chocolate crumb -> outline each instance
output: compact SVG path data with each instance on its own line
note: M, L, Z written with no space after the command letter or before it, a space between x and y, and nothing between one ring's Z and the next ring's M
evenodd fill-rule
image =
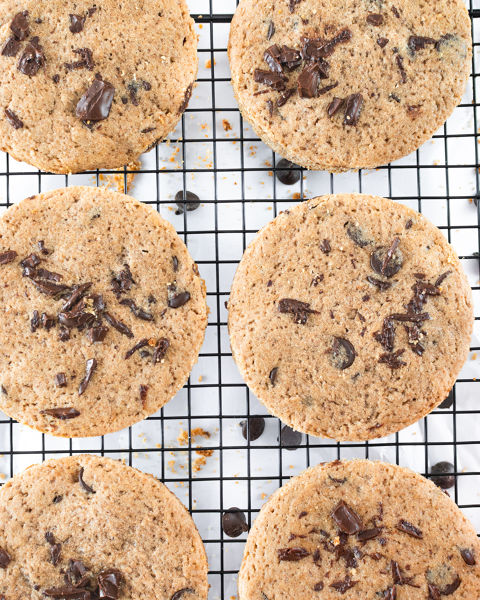
M70 14L69 17L70 21L69 30L74 34L79 33L83 30L86 19L86 16L83 16L74 14Z
M277 554L279 561L297 562L310 555L309 551L302 547L291 547L289 548L277 549Z
M82 488L88 493L95 494L96 492L90 485L86 484L83 478L84 471L84 467L81 467L78 474L78 481Z
M411 536L418 539L422 539L423 535L422 531L413 525L409 522L403 519L402 519L397 523L396 527L398 530L403 532Z
M381 37L377 39L377 44L382 48L383 48L389 43L389 39L384 37Z
M407 79L407 77L405 69L403 63L403 57L398 54L396 54L395 59L401 78L401 83L406 83Z
M154 319L153 315L147 311L137 305L133 299L127 299L129 298L120 300L120 304L123 305L128 306L133 314L139 319L147 321L153 321Z
M11 558L6 550L1 547L0 548L0 568L5 570L10 563L11 562Z
M332 101L330 103L327 108L327 113L329 117L333 117L336 113L340 111L344 104L345 100L341 98L335 97L334 97Z
M327 239L325 239L320 242L320 249L323 253L328 255L331 251L331 245L329 240Z
M133 338L134 336L133 332L131 331L129 327L122 322L115 318L111 313L105 312L104 317L108 324L121 333L129 338Z
M81 395L86 391L88 385L91 380L97 366L97 362L95 358L86 360L86 372L84 378L79 385L78 394Z
M61 372L55 375L55 386L60 388L65 387L66 387L67 383L67 381L65 373Z
M14 261L17 256L17 252L13 250L8 250L0 254L0 265L3 265L8 264Z
M366 20L368 24L375 26L381 26L384 22L384 17L380 14L376 14L372 13L367 16Z
M15 57L18 53L20 49L21 45L19 41L15 37L11 37L6 40L1 52L1 55L7 57Z

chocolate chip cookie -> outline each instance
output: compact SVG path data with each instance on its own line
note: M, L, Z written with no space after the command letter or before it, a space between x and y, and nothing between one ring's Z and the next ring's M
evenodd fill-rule
M90 455L80 455L46 462L28 469L8 482L0 491L0 597L10 600L43 600L47 598L90 600L102 598L109 600L206 600L208 591L206 554L198 532L189 514L175 496L161 483L154 478L114 460Z
M471 291L457 256L440 231L412 209L383 198L354 194L324 196L301 204L282 213L262 230L246 250L235 276L228 305L230 338L233 356L247 384L272 413L295 429L309 434L342 440L361 440L382 437L413 423L428 413L446 397L467 357L473 324Z
M48 433L70 437L99 435L122 429L156 412L183 386L198 355L207 323L206 291L196 265L173 228L152 208L124 195L96 188L72 187L31 197L10 208L0 221L0 301L3 311L0 327L0 409L16 420Z
M241 110L262 140L282 156L304 167L332 171L377 167L411 153L427 140L444 122L461 100L470 71L472 45L468 13L462 0L438 0L434 2L402 0L241 0L232 23L229 50L233 87Z
M142 0L120 4L112 0L95 3L90 0L23 0L4 0L0 5L0 147L14 157L46 171L68 173L100 168L116 168L133 161L143 152L152 147L174 129L190 99L197 72L197 39L185 0Z
M359 600L440 600L446 597L456 600L475 600L480 588L480 543L473 528L451 499L433 484L410 470L391 465L363 460L357 460L317 466L292 479L275 493L263 507L249 534L239 577L239 600L291 600L293 588L297 600L345 598Z

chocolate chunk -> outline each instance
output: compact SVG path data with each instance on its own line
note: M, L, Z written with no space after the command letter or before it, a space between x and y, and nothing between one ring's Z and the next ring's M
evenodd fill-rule
M169 340L165 338L160 338L157 342L154 349L152 360L153 364L159 363L163 360L170 345Z
M55 495L52 501L55 505L63 500L63 496L61 495Z
M129 327L122 322L117 319L111 314L109 312L105 312L103 315L108 324L121 333L129 338L133 338L134 336L133 332L131 331Z
M69 584L74 587L82 587L89 582L86 576L87 570L85 566L82 561L70 559L65 574L65 581Z
M328 85L318 89L317 92L317 96L319 96L324 94L330 91L338 86L338 82L335 82L335 83Z
M403 63L403 57L398 54L395 56L395 60L400 73L401 79L401 83L406 83L407 79L407 77L405 69Z
M1 52L1 55L7 57L15 57L18 53L22 44L18 40L13 37L11 37L6 40Z
M94 327L89 328L87 332L87 336L88 340L92 343L103 342L108 332L108 328L104 326L99 325Z
M9 109L5 109L5 111L4 112L7 120L13 128L17 130L23 128L24 124L22 120L16 115L16 113Z
M66 300L61 309L62 312L70 311L83 297L93 283L89 282L88 283L77 285L73 287L70 296Z
M412 54L414 54L418 51L424 49L429 45L436 45L437 40L429 37L417 36L412 36L409 37L407 45Z
M49 588L42 590L43 595L51 598L60 599L84 600L86 597L86 590L82 588L78 588L67 585L64 586Z
M47 409L40 411L40 414L51 416L57 418L61 420L66 420L75 418L81 415L79 411L72 407L57 407L59 408Z
M47 331L56 325L56 318L46 313L42 313L40 318L40 322L43 328L45 328Z
M285 185L293 185L299 181L301 177L301 171L299 166L286 159L281 159L276 165L275 173L279 181Z
M88 48L79 48L73 50L73 53L78 54L81 58L81 60L75 62L69 63L64 63L65 68L70 71L84 68L91 71L94 68L95 64L92 51Z
M322 591L324 589L324 585L323 582L319 582L315 584L313 590L316 591Z
M74 34L79 33L83 30L86 19L86 16L83 16L74 14L70 14L69 16L70 20L69 30Z
M367 16L366 20L368 24L375 26L381 26L384 22L384 17L380 14L379 14L372 13Z
M396 313L392 314L389 318L395 320L403 322L421 323L431 318L428 312L422 313L406 313L404 314L400 313Z
M65 373L61 372L55 375L55 386L60 388L65 387L66 387L67 383L67 381Z
M276 108L280 108L285 105L290 98L290 97L294 95L296 91L294 88L289 88L291 89L287 89L280 93L280 94L276 101Z
M82 488L88 493L94 494L96 493L94 489L90 486L86 484L83 478L84 472L84 467L81 467L78 473L78 481Z
M24 11L16 14L10 24L10 28L14 35L17 40L22 41L27 39L30 35L29 24L28 19L29 15L28 11Z
M80 99L76 107L76 117L84 121L92 121L96 122L106 119L109 115L115 92L115 88L111 83L95 78L91 85Z
M189 292L185 291L186 292L175 293L176 289L174 285L171 290L169 288L168 299L168 306L175 309L179 308L185 305L189 301L191 297Z
M241 428L244 439L250 442L257 440L263 433L265 428L265 419L260 416L252 416L247 419L240 422L239 424Z
M277 549L277 554L279 561L297 562L305 558L311 554L309 551L302 547L291 547L289 548Z
M284 82L288 79L285 75L265 70L256 69L254 73L254 78L255 82L263 84L268 86L275 90L280 91L284 90L286 87Z
M140 384L139 389L139 394L142 405L144 408L147 399L148 389L149 385Z
M378 362L383 363L390 367L392 370L401 368L401 367L407 365L404 361L399 358L405 351L404 349L400 349L395 352L391 352L380 355Z
M112 286L112 290L117 296L130 290L132 286L135 282L132 275L131 271L128 265L126 263L123 270L116 275L114 275L111 281Z
M196 210L200 205L200 198L195 194L187 190L185 191L181 190L176 193L175 198L175 202L178 208L177 209L176 214L182 214L186 211L190 212Z
M278 367L274 367L270 372L269 375L269 379L271 383L272 387L273 386L275 385L278 372Z
M355 586L358 582L358 581L351 580L350 576L346 576L345 580L340 580L330 584L330 587L343 594L350 589Z
M14 261L17 256L17 252L13 250L8 250L0 254L0 265L3 265L8 264Z
M399 272L403 265L403 257L402 252L397 248L400 242L400 238L395 238L390 247L379 247L370 255L370 264L373 270L378 274L385 277L390 278Z
M447 271L439 276L433 285L434 285L435 288L439 288L443 282L452 272L453 271ZM432 294L435 295L437 294Z
M461 556L464 561L468 566L472 566L476 565L476 562L474 550L467 548L463 548L459 549Z
M331 245L329 240L327 239L323 239L320 243L320 249L323 253L328 255L331 251Z
M97 366L97 362L95 358L86 360L86 372L84 378L79 385L78 394L81 395L86 391L88 385L92 378Z
M310 304L293 299L281 299L278 304L278 308L279 312L284 314L289 313L293 315L295 323L304 325L307 321L309 314L318 314L318 312L310 308Z
M381 37L377 39L377 44L382 48L384 48L388 43L389 41L390 40L384 37Z
M30 322L30 326L31 330L33 333L37 330L40 325L40 318L38 310L34 310Z
M382 530L383 529L376 527L360 531L357 534L357 540L361 542L365 542L369 540L373 539L377 537L381 534Z
M187 108L192 95L193 89L193 85L195 84L191 83L187 88L185 92L185 94L181 104L179 108L178 114L182 114Z
M234 538L249 530L245 515L238 507L232 507L225 511L222 516L222 529L227 536Z
M290 451L294 451L301 445L302 439L302 433L297 431L296 431L287 425L285 425L281 428L280 435L280 446L286 450Z
M340 530L348 535L352 535L362 530L362 521L358 514L342 500L336 505L331 514L333 519Z
M363 108L364 102L362 94L358 93L348 96L345 100L345 110L343 123L344 125L355 126L357 125Z
M50 555L52 564L55 566L58 564L60 558L61 550L62 546L61 543L49 542L50 544ZM52 533L52 537L53 539L53 535ZM51 532L46 532L49 533Z
M49 281L53 281L57 282L63 279L62 275L42 268L38 268L35 272L35 277L40 279L44 279Z
M301 64L302 60L301 53L293 48L291 48L285 45L281 45L280 52L278 56L278 60L281 65L286 66L288 70L293 70Z
M180 600L183 595L186 594L194 594L195 590L191 588L184 588L179 590L173 594L170 600Z
M422 531L413 525L409 522L403 519L402 519L397 523L396 527L398 530L403 532L411 536L418 539L422 539L423 535Z
M32 253L21 261L20 264L23 267L28 267L32 269L34 269L40 264L41 260L35 253Z
M324 76L319 63L314 62L306 65L300 74L298 80L298 92L301 98L313 98L318 96L318 89L320 78Z
M357 224L352 222L348 222L345 224L346 232L347 234L354 243L361 248L365 247L371 243L371 241L367 239L364 232L361 227Z
M335 337L331 349L331 361L334 367L340 370L344 370L350 367L355 360L356 354L354 346L347 340L343 338Z
M119 598L120 588L123 578L122 573L116 569L108 569L100 572L97 577L97 582L99 589L99 598L103 598L106 600L116 600Z
M35 76L38 72L45 64L45 57L42 46L39 45L39 37L33 37L27 45L20 59L17 67L20 72L28 76Z
M371 276L367 276L366 279L370 284L376 287L381 291L385 291L391 287L391 283L389 282L383 281Z
M270 40L273 36L275 33L275 26L273 21L270 21L267 33L267 40Z
M283 68L279 58L281 54L281 50L279 46L275 44L266 49L264 53L264 60L267 64L272 72L279 73L283 73Z
M69 286L65 285L42 280L37 280L31 279L33 284L39 292L45 295L58 298L62 297L65 293L69 292L71 288Z
M11 557L9 555L6 550L1 547L0 548L0 568L2 569L6 569L8 565L9 565L11 561Z
M305 61L319 61L332 55L338 44L348 42L352 36L352 32L347 28L342 30L330 40L326 40L321 38L309 38L303 37L302 39L303 45L301 53Z
M127 351L124 357L125 360L129 359L136 351L144 347L149 345L149 341L148 338L144 338L140 340L140 341Z
M153 315L140 307L138 307L133 299L124 299L120 301L120 305L121 304L129 307L133 314L138 318L142 320L149 321L153 321L154 319Z
M431 473L430 480L436 485L441 488L445 490L451 488L455 485L456 479L455 474L455 469L453 464L447 461L441 461L432 466L430 473Z
M327 113L329 117L332 117L343 108L345 101L344 99L336 97L334 97L332 101L330 103L327 109Z

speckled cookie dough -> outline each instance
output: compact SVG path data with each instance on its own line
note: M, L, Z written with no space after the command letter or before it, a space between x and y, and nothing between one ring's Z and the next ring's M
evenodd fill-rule
M477 600L480 587L480 543L473 528L451 499L433 484L410 470L391 465L363 460L357 460L317 466L292 479L275 493L262 508L249 534L239 577L239 600L311 600L317 598L321 600L439 600L447 597L453 600Z
M432 3L421 0L241 0L231 25L229 52L233 86L241 111L263 141L284 157L307 168L334 172L362 168L374 168L409 154L431 137L461 101L471 66L471 24L463 0L438 0Z
M185 0L139 0L122 4L111 0L95 3L90 0L3 0L0 5L0 148L19 160L24 161L46 171L68 173L100 168L118 168L135 160L174 129L189 101L197 73L197 39Z
M467 357L473 322L471 291L457 256L440 231L418 213L402 205L383 198L353 194L324 196L301 204L282 213L262 230L246 250L235 276L228 305L231 346L234 359L247 384L272 413L295 429L313 435L342 440L361 440L381 437L400 430L425 416L446 397Z
M154 478L114 460L90 455L79 455L50 461L29 468L5 484L0 491L0 597L10 600L43 600L47 598L90 600L206 600L208 591L206 554L198 532L189 514L175 496L161 483Z
M16 420L53 435L72 437L100 435L122 429L156 412L183 386L198 356L207 324L206 290L196 265L172 226L152 208L124 195L96 188L72 187L31 197L8 209L0 221L0 304L3 308L0 323L0 409Z

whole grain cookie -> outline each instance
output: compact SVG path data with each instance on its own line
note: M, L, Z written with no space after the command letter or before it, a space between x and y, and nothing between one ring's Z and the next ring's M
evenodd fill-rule
M247 384L270 411L296 430L340 440L360 440L382 437L415 422L428 413L447 396L467 356L473 323L473 312L470 288L455 252L439 230L412 209L383 198L354 194L325 196L308 201L282 213L262 230L247 249L235 275L228 304L230 337L233 356Z
M418 148L441 126L461 99L470 72L471 46L470 22L463 0L438 0L434 2L406 0L241 0L232 23L229 50L233 86L241 111L263 141L284 157L307 168L334 171L377 167L406 155Z
M387 464L365 460L339 461L309 469L275 492L263 507L249 534L239 577L239 600L290 600L293 596L299 600L335 600L344 597L348 600L439 600L445 596L454 600L475 600L480 588L480 543L473 528L451 499L433 484L410 470Z
M0 148L14 157L44 170L59 173L77 172L97 168L117 168L134 161L143 152L152 147L174 129L190 99L197 72L197 39L185 0L143 0L123 3L107 0L96 4L90 0L3 0L0 4Z
M173 228L150 207L124 195L96 188L72 187L31 197L10 208L0 222L0 301L3 311L0 327L0 408L11 417L42 431L68 437L99 435L122 429L156 412L183 386L198 356L207 323L206 291L196 265Z
M208 591L206 554L201 539L190 515L174 495L161 483L154 478L114 460L90 455L78 455L47 462L31 467L5 484L0 491L0 596L10 600L43 600L47 598L90 600L101 598L108 600L206 600Z

